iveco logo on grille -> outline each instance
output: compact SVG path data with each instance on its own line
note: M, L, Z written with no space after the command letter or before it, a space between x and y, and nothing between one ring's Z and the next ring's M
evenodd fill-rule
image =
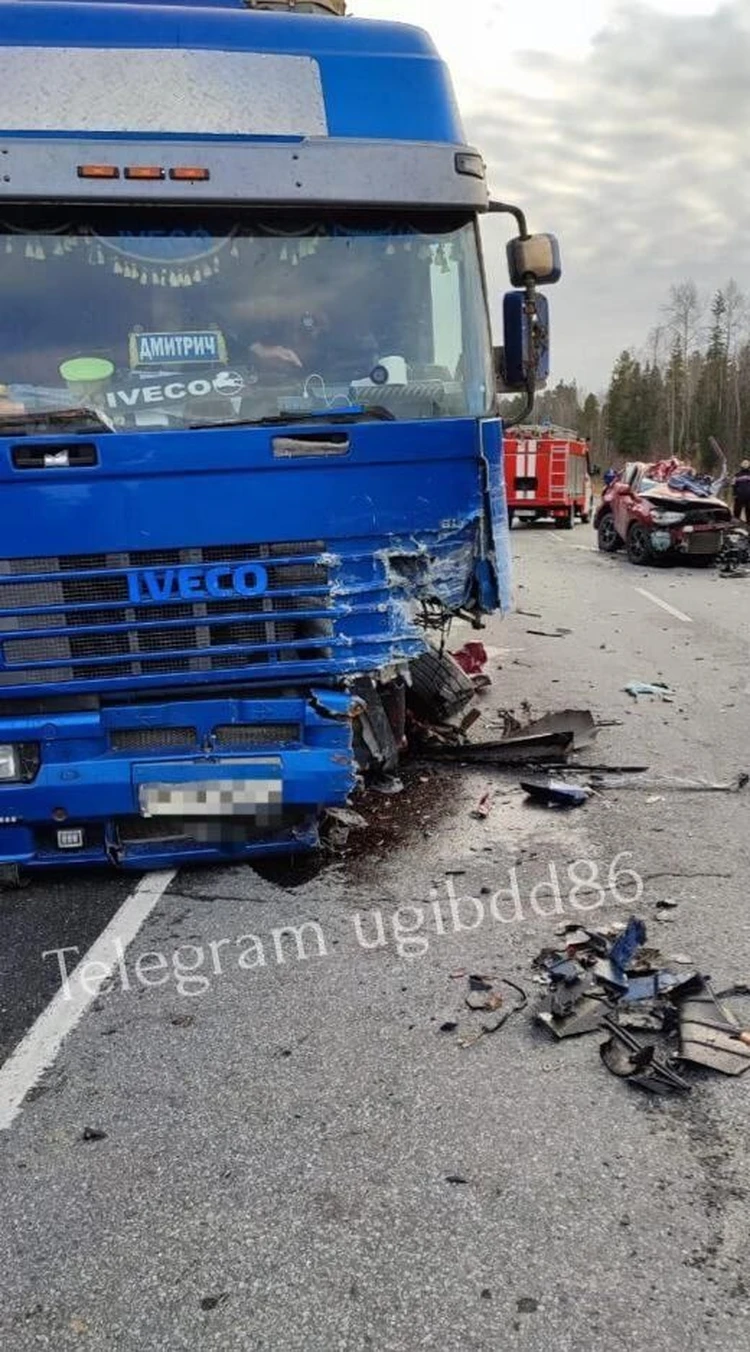
M128 585L130 600L135 603L155 603L173 600L193 601L214 599L219 600L235 597L254 597L265 593L268 588L268 572L261 564L241 564L237 566L219 564L211 567L191 566L157 569L146 569L128 574Z

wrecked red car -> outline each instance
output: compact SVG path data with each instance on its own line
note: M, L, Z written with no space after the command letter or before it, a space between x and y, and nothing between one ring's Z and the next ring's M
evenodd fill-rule
M732 529L733 521L731 510L717 495L717 482L674 458L650 464L639 462L628 464L618 478L605 490L594 518L599 550L611 554L624 546L631 562L638 565L650 563L675 561L682 557L699 557L708 562L715 561L721 553L727 532Z

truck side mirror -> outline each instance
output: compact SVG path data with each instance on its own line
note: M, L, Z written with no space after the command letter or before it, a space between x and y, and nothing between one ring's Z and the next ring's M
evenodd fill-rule
M504 344L502 349L495 349L496 356L501 353L502 369L500 375L500 388L504 392L526 391L531 381L537 388L545 383L549 374L549 312L546 297L535 294L530 302L526 292L515 291L505 294L503 305Z
M555 236L548 234L536 234L525 238L519 237L510 240L507 245L507 257L511 284L515 287L524 287L530 282L536 285L547 285L555 283L560 279L562 272L559 244Z

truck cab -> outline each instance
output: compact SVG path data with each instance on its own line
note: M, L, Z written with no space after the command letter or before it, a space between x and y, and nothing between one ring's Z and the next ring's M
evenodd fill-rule
M555 240L530 234L520 209L490 201L482 157L465 139L446 69L426 35L409 27L347 19L341 0L127 4L0 0L0 497L4 510L0 571L0 867L6 870L101 863L136 869L312 849L323 810L346 802L364 773L358 751L385 690L403 689L431 631L458 613L476 618L509 604L509 558L496 383L478 220L491 206L520 223L508 252L513 290L507 307L503 373L508 388L530 388L545 359L546 329L538 323L537 286L560 275Z

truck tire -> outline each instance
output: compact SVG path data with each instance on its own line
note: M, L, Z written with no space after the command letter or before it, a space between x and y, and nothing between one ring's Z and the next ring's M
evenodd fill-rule
M576 523L576 515L575 506L571 505L566 517L560 521L560 528L564 530L572 530Z
M507 513L508 517L508 527L510 530L513 526L515 515L515 511L513 508L509 508Z
M652 563L654 557L646 530L637 522L633 522L628 531L627 542L627 550L629 561L636 566Z
M429 722L441 722L461 710L475 697L475 685L451 655L430 648L410 664L411 687L407 695L409 705L419 719Z
M597 542L599 551L605 553L612 554L619 550L622 543L616 531L612 511L607 511L600 519L597 529Z

